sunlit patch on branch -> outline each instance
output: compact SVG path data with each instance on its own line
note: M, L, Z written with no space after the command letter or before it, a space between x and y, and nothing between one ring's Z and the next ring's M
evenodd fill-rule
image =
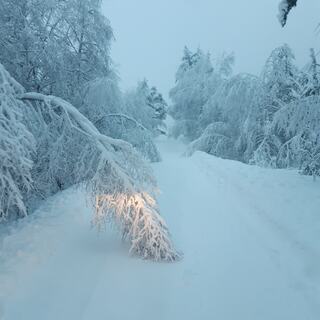
M130 252L134 255L140 256L145 259L149 259L157 261L167 261L171 262L177 260L181 257L174 248L171 241L169 232L165 222L158 211L154 197L145 192L131 194L109 194L96 196L95 206L96 210L93 221L93 223L99 230L105 227L105 224L111 221L115 221L120 228L123 238L129 240L131 245Z

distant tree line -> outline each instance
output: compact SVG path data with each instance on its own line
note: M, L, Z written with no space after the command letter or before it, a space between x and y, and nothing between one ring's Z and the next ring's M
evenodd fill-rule
M176 83L170 94L173 104L169 112L177 121L172 133L175 137L182 136L190 143L188 153L192 155L197 149L216 156L274 168L297 168L305 175L320 176L320 70L314 50L310 50L310 61L304 68L300 69L294 64L294 54L287 44L272 51L259 77L244 73L231 76L233 55L226 55L213 61L209 54L205 54L200 50L193 52L186 48L180 65L176 74Z

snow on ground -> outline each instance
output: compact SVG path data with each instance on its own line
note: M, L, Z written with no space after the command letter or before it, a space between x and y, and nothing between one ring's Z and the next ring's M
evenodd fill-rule
M127 253L128 249L112 231L97 235L96 231L90 228L91 208L87 205L84 191L71 189L52 198L32 216L13 225L10 230L0 236L0 320L90 319L135 320L213 319L226 320L296 320L320 319L320 247L319 243L320 219L320 182L313 182L312 178L300 176L295 171L281 170L269 170L220 159L199 152L190 158L182 157L184 146L176 141L164 140L158 142L163 156L163 162L153 166L162 192L159 198L162 213L167 221L177 247L185 253L182 262L171 264L157 264L129 257Z

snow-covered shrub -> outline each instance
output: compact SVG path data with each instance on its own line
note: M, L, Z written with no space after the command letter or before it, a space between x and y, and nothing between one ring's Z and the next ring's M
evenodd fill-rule
M15 99L15 95L23 93L23 89L8 73L0 63L0 222L5 220L27 215L27 210L24 201L24 197L32 188L32 183L31 172L32 164L31 155L34 150L34 144L33 137L23 124L21 110L23 103Z
M186 154L191 155L197 150L201 151L217 156L224 158L232 158L234 145L232 139L228 135L229 129L227 124L222 122L217 122L208 126L200 137L191 143L188 147Z

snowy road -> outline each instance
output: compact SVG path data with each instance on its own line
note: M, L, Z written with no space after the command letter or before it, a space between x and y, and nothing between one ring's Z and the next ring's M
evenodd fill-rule
M85 319L136 320L214 319L221 320L309 320L320 319L320 255L319 234L320 183L291 171L281 170L269 170L248 166L232 161L223 160L199 153L190 158L181 157L182 147L178 142L164 141L158 143L163 155L163 162L153 166L162 192L159 198L161 211L169 226L177 247L184 252L184 260L174 264L156 264L127 257L127 250L113 233L104 233L99 236L90 227L90 211L87 207L83 192L70 190L53 198L46 206L31 219L20 224L11 235L5 236L0 244L0 319L9 320Z

